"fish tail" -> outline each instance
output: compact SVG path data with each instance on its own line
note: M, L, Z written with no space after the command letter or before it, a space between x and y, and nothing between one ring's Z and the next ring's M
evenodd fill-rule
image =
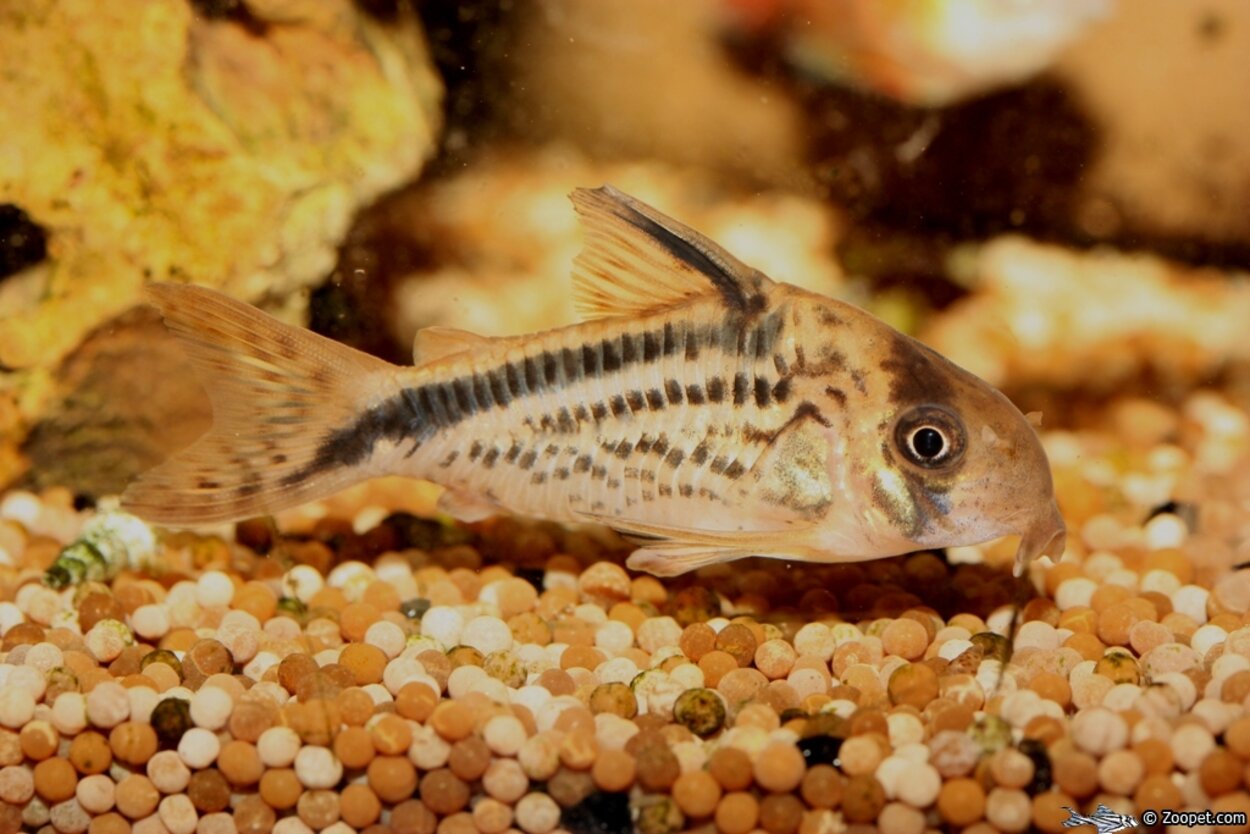
M326 445L346 436L368 410L396 392L396 366L305 330L288 326L253 308L214 291L188 285L150 284L146 289L149 301L159 308L170 331L176 335L197 370L212 403L214 423L209 433L132 483L122 495L122 508L151 522L172 525L190 525L230 521L267 514L330 495L375 474L370 467L371 447L359 454L327 460Z

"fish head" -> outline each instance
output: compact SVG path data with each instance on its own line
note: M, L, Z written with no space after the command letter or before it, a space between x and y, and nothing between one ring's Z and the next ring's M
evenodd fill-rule
M1033 425L1001 392L918 342L900 334L890 334L886 358L879 362L885 384L879 388L877 431L862 440L879 444L870 467L859 474L870 481L865 492L872 506L867 511L884 534L899 537L915 549L969 545L1012 534L1022 536L1016 559L1017 574L1037 555L1060 556L1066 540L1065 526L1056 502L1048 459Z

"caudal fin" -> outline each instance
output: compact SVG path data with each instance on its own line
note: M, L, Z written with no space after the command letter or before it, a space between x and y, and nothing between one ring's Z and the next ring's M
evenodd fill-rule
M325 450L338 438L339 447L350 442L351 427L372 408L393 394L395 366L305 330L288 326L247 305L207 289L187 285L152 284L147 287L148 300L159 308L170 331L178 336L212 401L214 422L210 432L131 484L122 496L123 507L148 521L176 526L228 521L270 513L326 496L374 474L368 468L368 453L329 462Z

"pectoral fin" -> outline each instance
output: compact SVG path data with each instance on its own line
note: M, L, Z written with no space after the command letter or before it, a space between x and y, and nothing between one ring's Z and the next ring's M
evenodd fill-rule
M446 514L459 521L466 523L473 523L499 514L503 511L498 505L484 498L448 488L440 495L437 505L438 511Z
M633 570L648 572L656 576L667 577L676 576L702 568L746 557L753 554L733 549L708 549L673 547L645 547L634 551L627 560L626 565Z
M628 566L663 576L676 575L713 564L753 556L780 558L803 558L803 546L787 546L787 540L796 543L805 539L810 526L802 525L770 530L723 531L687 528L584 513L578 513L578 519L604 525L642 546L630 556Z

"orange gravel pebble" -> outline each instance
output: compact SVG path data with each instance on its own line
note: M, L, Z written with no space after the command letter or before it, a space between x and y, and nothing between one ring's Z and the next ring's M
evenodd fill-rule
M162 795L145 775L131 774L122 779L117 785L114 798L115 806L120 813L132 820L142 819L154 813Z
M413 795L418 783L416 770L406 756L378 756L371 761L366 770L369 786L383 802L395 803Z
M715 823L717 830L724 834L746 834L755 828L759 815L759 805L755 796L745 792L733 792L723 796L715 810Z
M753 776L753 767L751 759L742 750L731 747L721 747L716 749L710 758L707 767L709 774L713 776L725 791L742 791L752 784Z
M475 728L475 717L472 710L461 702L453 700L445 700L434 709L429 718L429 724L445 739L449 741L457 741L468 736Z
M705 623L697 622L686 627L683 631L679 642L679 646L685 656L696 663L706 654L716 648L717 633Z
M1173 808L1179 807L1182 800L1182 796L1179 790L1168 776L1157 774L1150 774L1143 779L1133 795L1134 801L1138 812L1148 809Z
M1092 795L1099 785L1097 761L1085 753L1070 752L1055 759L1053 771L1056 784L1067 793L1078 798L1082 798Z
M702 770L683 773L672 785L672 796L684 814L693 818L701 818L713 815L722 796L722 787L711 774Z
M196 809L203 814L219 812L228 807L231 791L229 785L218 769L209 769L193 772L188 783L186 794Z
M87 775L103 773L107 771L113 759L113 751L107 739L102 735L93 731L87 731L75 736L70 746L68 761L80 774Z
M1173 752L1170 744L1162 739L1153 738L1144 740L1133 745L1132 751L1143 764L1146 774L1158 774L1165 775L1170 773L1174 766Z
M770 834L792 834L799 829L805 809L802 802L790 793L775 793L765 797L761 800L759 825Z
M882 646L886 653L896 655L909 660L915 660L922 657L929 642L929 634L918 621L908 618L899 618L891 621L881 634Z
M1101 659L1106 648L1105 644L1095 635L1091 634L1078 632L1067 638L1063 645L1078 652L1084 660L1097 661Z
M470 795L470 790L467 784L455 776L450 770L438 769L425 774L420 781L420 800L434 813L444 815L455 813L467 805Z
M843 814L848 821L865 823L874 820L886 803L885 792L879 781L873 775L861 774L850 778L845 784L841 806Z
M668 791L681 772L680 763L667 744L660 740L654 740L637 746L635 753L637 772L636 778L643 789L651 792Z
M407 721L397 715L392 714L383 716L371 725L369 732L373 744L378 753L382 755L395 755L406 754L412 742L412 732Z
M360 687L350 687L343 690L336 696L335 703L342 721L349 726L363 726L374 713L374 704L372 698Z
M138 766L147 762L157 752L158 742L156 733L150 723L131 721L126 721L113 728L109 735L109 746L118 761L133 766Z
M756 668L771 680L776 680L784 677L789 674L797 657L797 653L791 644L781 639L770 639L760 644L755 652L754 661Z
M593 670L606 660L604 654L594 647L573 645L566 649L561 656L560 665L562 669L567 670L578 668Z
M1122 646L1129 644L1129 636L1134 625L1145 618L1141 616L1141 612L1126 599L1109 605L1099 613L1097 636L1106 644Z
M344 647L339 658L339 663L348 669L352 676L357 686L363 686L380 682L387 663L387 655L380 649L367 643L351 643Z
M1243 716L1233 721L1226 729L1224 735L1226 744L1229 750L1244 760L1250 760L1250 716Z
M762 788L776 792L788 792L797 788L802 781L806 767L803 755L794 744L782 742L775 742L766 746L755 759L753 769L755 780Z
M754 633L747 625L740 623L730 623L718 633L715 645L716 649L727 654L733 658L738 667L746 667L752 664L758 646L758 642Z
M1064 822L1070 821L1071 815L1066 809L1076 807L1080 804L1072 797L1060 791L1041 792L1032 798L1032 820L1035 827L1047 834L1057 834L1073 830L1064 826Z
M400 688L395 700L396 711L403 717L422 723L426 722L439 701L439 695L427 684L417 681L411 681Z
M278 811L288 810L295 806L304 789L292 768L277 768L265 771L259 782L259 793L261 797L268 806Z
M397 834L434 834L438 821L433 812L418 799L411 799L397 805L391 812L390 829Z
M1231 752L1216 748L1204 758L1199 768L1199 778L1204 792L1210 797L1216 797L1235 791L1241 784L1246 764Z
M447 763L453 774L458 778L467 782L473 782L479 779L489 766L491 759L491 752L485 741L478 736L472 735L454 743L451 747Z
M24 755L28 758L35 761L41 761L49 757L56 752L60 738L56 729L48 721L34 720L22 727L19 734L19 744Z
M373 581L365 590L360 602L373 607L380 614L390 611L397 611L401 602L399 595L393 586L383 581Z
M298 818L314 830L321 830L334 824L340 820L340 797L336 792L324 789L308 790L302 795L297 803L297 810Z
M236 592L231 602L231 608L249 613L262 623L274 616L277 606L277 597L269 587L263 583L254 581L247 583Z
M1059 616L1058 628L1066 629L1075 633L1086 634L1093 634L1097 629L1098 615L1092 608L1085 606L1075 606L1061 612Z
M261 799L259 794L246 794L235 807L232 819L239 834L268 834L273 829L277 816L274 810Z
M923 664L910 663L896 669L890 677L887 689L891 702L896 705L906 705L921 709L938 697L940 690L940 682L937 674L932 668Z
M120 814L111 811L92 818L86 834L129 834L131 827L130 823Z
M1127 601L1132 595L1132 591L1124 586L1108 583L1103 583L1098 585L1090 600L1090 607L1097 613L1101 614L1114 605Z
M554 696L571 694L577 689L570 675L565 670L552 668L541 672L536 684L546 689Z
M376 822L380 817L382 809L381 801L368 785L358 784L350 784L343 789L340 796L340 814L342 821L353 828L360 830Z
M597 787L602 791L615 792L627 790L634 783L636 776L636 762L633 756L621 750L606 750L600 752L593 765L591 774Z
M1028 688L1035 692L1044 699L1055 703L1065 708L1071 703L1071 688L1066 678L1053 673L1044 671L1037 674L1028 684Z
M363 641L368 628L380 619L380 614L373 606L362 602L348 604L343 607L339 616L339 625L343 638L357 644Z
M330 587L322 587L308 601L309 610L328 610L341 612L347 604L347 600L341 589Z
M704 675L706 687L716 688L724 676L731 671L740 668L737 660L727 652L717 649L703 655L697 663Z
M233 785L240 787L255 785L263 774L264 766L254 745L248 742L232 739L222 747L217 759L217 764L223 776Z
M839 770L827 764L818 764L805 771L800 788L801 795L805 802L813 808L837 808L841 802L845 789L846 779Z
M68 760L57 758L50 758L36 764L33 773L35 790L39 797L50 804L66 800L73 796L77 786L78 774Z
M986 798L985 791L979 783L970 778L957 778L944 783L938 795L937 805L938 813L945 822L955 826L968 826L984 817Z

